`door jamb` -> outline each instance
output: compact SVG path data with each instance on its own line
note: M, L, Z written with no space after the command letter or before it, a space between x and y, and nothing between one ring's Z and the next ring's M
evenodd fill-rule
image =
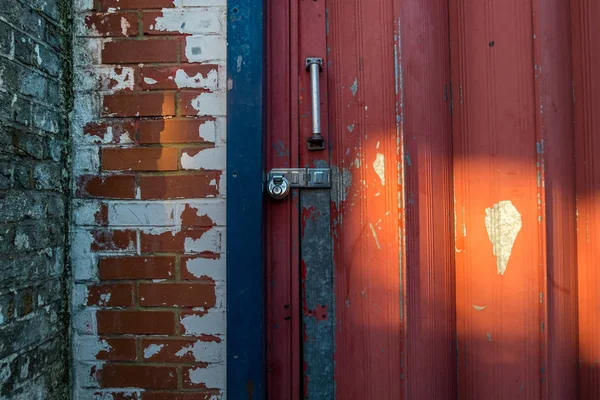
M226 249L227 273L227 395L233 399L264 399L266 394L265 373L265 336L264 253L264 215L263 192L265 89L264 0L227 0L227 7L227 180L227 245Z

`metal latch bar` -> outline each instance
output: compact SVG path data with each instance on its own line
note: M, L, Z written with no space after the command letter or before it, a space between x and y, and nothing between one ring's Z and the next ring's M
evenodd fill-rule
M269 183L274 179L285 178L289 183L292 188L331 188L331 172L329 168L277 168L271 170L268 175L267 180Z

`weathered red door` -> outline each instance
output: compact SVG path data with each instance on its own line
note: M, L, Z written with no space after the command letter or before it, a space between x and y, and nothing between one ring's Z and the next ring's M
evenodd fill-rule
M267 168L330 168L332 189L294 189L286 199L267 201L268 389L271 400L290 399L575 399L579 394L578 374L586 390L582 398L595 398L598 389L590 382L595 373L578 373L578 335L590 335L591 328L578 333L574 140L570 30L590 36L570 12L569 3L559 0L268 0L267 98L268 102ZM320 113L325 150L309 151L306 140L312 135L311 84L305 62L310 56L324 59L320 77ZM595 353L594 340L587 340L586 361ZM577 0L573 10L579 14L588 1ZM576 67L586 59L573 52ZM576 49L587 40L573 39ZM580 283L580 289L593 290L592 285ZM581 66L581 80L590 79ZM592 303L586 315L597 309ZM590 248L579 246L583 255Z

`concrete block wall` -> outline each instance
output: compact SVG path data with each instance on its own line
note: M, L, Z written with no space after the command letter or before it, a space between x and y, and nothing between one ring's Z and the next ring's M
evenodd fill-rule
M65 250L67 234L68 176L68 93L69 77L64 68L69 58L68 15L70 2L59 0L0 0L0 399L46 400L67 398L70 391L68 344L68 292Z
M74 110L71 129L73 144L73 222L72 231L73 297L72 302L74 391L75 399L211 400L225 399L226 368L225 363L225 84L226 41L225 0L76 0L74 26Z

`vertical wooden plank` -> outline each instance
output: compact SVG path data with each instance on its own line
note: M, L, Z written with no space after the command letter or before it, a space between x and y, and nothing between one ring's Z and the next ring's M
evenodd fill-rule
M263 149L264 119L264 64L263 19L264 11L262 3L249 0L228 0L228 78L230 83L227 95L227 121L228 135L227 158L227 220L236 222L227 226L227 393L230 398L243 399L260 399L266 396L265 375L264 273L263 234L263 195L262 190L264 155Z
M600 395L600 370L598 366L600 358L600 270L598 266L600 243L600 165L596 160L600 145L598 134L600 126L600 44L597 39L600 34L600 3L592 0L573 0L571 4L573 49L573 98L575 102L576 178L577 206L577 247L579 303L579 349L580 399L598 399Z
M280 201L267 199L266 234L267 344L267 398L271 400L286 399L294 400L300 397L300 340L299 253L299 200L298 191L294 190L285 200ZM297 44L293 31L297 30L297 25L294 21L297 5L291 1L282 2L270 0L267 3L267 107L266 164L267 169L298 166L298 144L297 103L297 77L294 68L297 56Z
M454 249L452 215L452 141L450 100L450 76L448 6L447 0L400 1L401 61L403 113L404 173L406 185L406 285L404 289L407 298L406 313L406 369L407 399L454 399L456 394L456 337L454 313Z
M402 369L403 326L401 320L401 255L399 249L400 204L402 189L400 175L402 156L400 149L399 95L396 90L394 38L397 16L393 0L357 1L333 0L328 2L329 97L332 167L336 174L336 185L332 191L332 220L334 249L336 312L335 353L335 391L337 399L351 399L402 398Z
M543 286L540 295L543 327L542 332L542 343L546 343L542 352L542 367L546 371L542 383L542 398L553 399L575 399L578 395L578 367L577 362L578 348L576 230L575 209L575 179L571 60L570 7L567 1L556 0L533 0L533 28L535 88L537 141L538 172L542 184L538 186L540 200L539 209L541 237L545 244L541 268Z
M456 238L456 269L458 360L458 398L488 398L491 392L496 398L529 399L539 398L543 367L541 363L541 332L540 297L541 287L540 276L542 239L538 219L538 187L535 116L532 31L532 1L476 0L450 0L450 10L453 99Z
M319 190L309 189L300 192L301 223L300 240L300 254L302 318L303 392L305 399L333 399L335 387L334 380L334 333L336 309L333 290L332 244L330 218L330 190ZM305 167L328 167L330 162L328 116L328 100L327 83L328 71L326 45L326 0L300 0L298 12L298 50L296 63L298 67L299 141L300 166ZM310 81L310 74L305 68L305 60L309 57L323 58L324 64L320 76L320 88L322 132L325 142L325 150L309 151L307 147L307 140L312 134L312 123Z

